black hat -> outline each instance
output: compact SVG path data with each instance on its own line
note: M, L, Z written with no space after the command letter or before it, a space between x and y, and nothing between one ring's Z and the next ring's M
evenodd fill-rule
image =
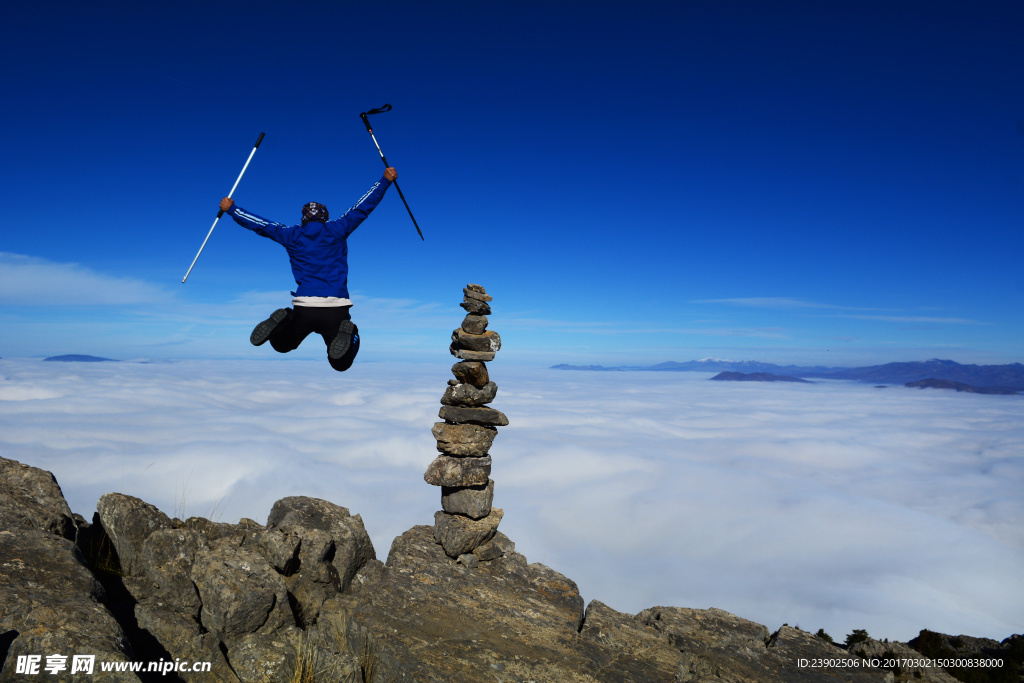
M304 225L309 222L327 222L329 218L327 207L322 204L315 202L309 202L302 209L302 224Z

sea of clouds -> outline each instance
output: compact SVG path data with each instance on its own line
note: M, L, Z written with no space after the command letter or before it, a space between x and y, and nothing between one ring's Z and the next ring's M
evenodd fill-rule
M528 559L551 566L577 582L583 595L629 613L654 605L721 608L776 629L785 622L812 631L823 628L839 641L855 628L879 638L908 640L922 628L1001 639L1024 628L1024 397L975 395L829 381L812 384L711 382L707 373L587 372L507 367L496 361L489 369L500 390L493 404L511 419L492 446L495 506L506 510L501 527ZM451 364L359 363L346 374L335 373L321 360L69 363L0 359L0 455L54 472L73 510L90 519L99 495L114 490L137 496L178 517L200 515L231 523L245 516L264 523L274 500L295 494L325 498L361 515L382 560L394 537L416 524L431 524L441 493L421 479L436 450L431 434Z

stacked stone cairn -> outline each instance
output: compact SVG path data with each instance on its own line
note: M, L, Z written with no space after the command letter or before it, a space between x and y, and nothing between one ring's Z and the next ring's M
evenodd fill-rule
M480 284L467 284L461 306L467 313L460 327L453 331L450 353L461 360L451 367L454 376L441 399L440 418L444 420L435 424L432 430L440 454L429 466L424 476L425 482L442 488L442 510L435 513L434 536L447 555L472 568L481 562L495 559L503 554L504 537L496 531L503 515L502 509L492 508L494 481L490 479L491 465L490 447L497 434L497 427L509 425L504 413L486 406L496 397L497 386L489 377L486 362L493 360L501 344L499 334L487 329L491 297Z

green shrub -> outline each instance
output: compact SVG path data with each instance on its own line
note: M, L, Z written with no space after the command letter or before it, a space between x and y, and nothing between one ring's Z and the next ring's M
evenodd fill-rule
M868 641L869 636L866 630L860 629L854 629L853 632L847 635L845 640L845 644L849 649L852 645Z

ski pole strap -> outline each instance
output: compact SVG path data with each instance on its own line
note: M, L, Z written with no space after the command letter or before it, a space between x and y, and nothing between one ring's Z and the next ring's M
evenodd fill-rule
M389 111L393 108L390 104L386 104L382 106L384 107L372 109L364 113L368 115L372 115L380 113L384 113Z

